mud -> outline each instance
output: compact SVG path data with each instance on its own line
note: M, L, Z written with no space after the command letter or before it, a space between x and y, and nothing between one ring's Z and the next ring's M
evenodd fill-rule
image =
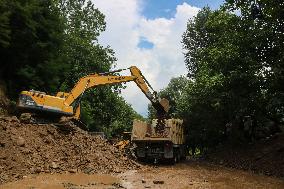
M26 189L94 189L92 188L100 189L107 188L111 189L112 188L116 188L120 186L120 182L119 179L114 177L115 176L100 174L102 175L94 174L90 175L82 173L70 174L69 172L64 174L49 174L31 175L22 180L0 186L1 189L13 189L17 188Z
M284 180L276 178L253 174L253 173L218 166L211 164L188 161L178 164L174 166L163 166L147 168L143 170L133 171L128 171L120 175L124 187L128 189L145 188L181 189L202 188L239 189L249 188L252 189L256 188L277 189L284 188Z
M284 188L284 180L282 179L259 175L248 172L227 168L206 163L196 162L188 160L173 166L167 166L163 165L157 166L145 166L144 168L137 170L129 170L122 173L109 175L102 175L94 174L90 175L82 174L56 174L52 175L48 174L42 174L38 176L30 176L20 181L12 183L8 183L4 185L0 185L0 189L10 189L15 188L32 189L49 189L53 188L66 189L112 189L116 188L135 189L142 189L146 188L157 189L190 189L205 188L222 189L242 189L246 188L255 189L261 188L272 189L280 189Z

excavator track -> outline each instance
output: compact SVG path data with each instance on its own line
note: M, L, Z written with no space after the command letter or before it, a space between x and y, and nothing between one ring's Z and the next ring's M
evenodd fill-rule
M22 113L20 116L20 121L24 123L41 125L50 124L52 124L56 126L63 127L67 125L70 125L70 122L74 124L80 128L84 130L88 130L87 125L80 121L69 117L63 117L65 116L60 117L56 116L45 116L34 113Z

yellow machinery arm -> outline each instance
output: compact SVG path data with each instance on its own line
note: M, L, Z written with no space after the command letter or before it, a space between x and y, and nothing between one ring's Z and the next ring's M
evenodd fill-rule
M167 114L169 107L169 102L165 99L159 100L156 93L138 68L134 66L129 68L132 76L123 76L111 75L112 73L121 71L123 70L112 71L114 72L95 74L91 74L81 78L76 84L72 90L68 93L58 92L56 96L46 95L45 93L31 90L32 91L22 91L19 98L18 104L18 108L24 110L32 111L33 110L43 112L51 112L60 115L70 116L78 120L80 116L80 99L79 97L84 94L85 90L98 86L103 85L120 83L134 81L141 90L151 102L156 110L159 117L163 117Z
M79 96L83 94L86 89L101 85L112 84L126 82L131 81L135 79L135 77L131 76L104 76L97 74L92 74L94 75L89 75L84 77L80 79L72 90L66 98L65 103L67 105L71 105Z

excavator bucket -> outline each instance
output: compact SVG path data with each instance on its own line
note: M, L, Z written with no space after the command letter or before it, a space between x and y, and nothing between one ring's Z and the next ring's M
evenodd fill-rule
M163 107L166 113L167 112L168 112L170 107L169 102L167 99L163 98L160 100L160 103Z

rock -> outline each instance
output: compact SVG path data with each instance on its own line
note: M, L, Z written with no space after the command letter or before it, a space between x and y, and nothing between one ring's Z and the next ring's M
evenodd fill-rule
M164 181L160 180L154 180L153 183L156 184L164 184Z
M36 173L40 173L41 172L41 168L37 167L39 168L35 168L34 171Z
M1 154L0 157L0 159L4 159L3 160L7 159L7 155L5 154Z
M71 124L71 118L69 117L62 116L59 121L60 124Z
M5 132L8 128L8 127L5 123L5 125L2 125L2 128Z
M22 113L20 117L20 122L25 123L30 123L32 118L32 115L29 113Z
M0 147L5 147L5 142L4 141L0 141Z
M52 168L55 169L59 168L59 166L54 162L52 162L51 165Z
M19 119L15 116L12 116L10 120L12 122L20 123Z
M146 183L147 182L143 179L142 178L142 183Z
M67 171L70 173L76 173L77 171L77 169L71 169Z
M21 175L17 174L12 175L16 178L20 178L20 176Z
M21 147L25 146L25 139L22 137L18 137L17 141L16 142L17 145Z
M116 187L114 188L126 188L124 187L119 183L114 183L111 185Z
M30 173L33 173L31 174L35 173L35 168L31 167L30 169Z
M51 142L52 141L48 138L47 138L43 141L47 144L50 144Z
M90 167L86 167L88 168L84 168L83 171L85 174L91 174L91 173L94 169Z
M23 154L30 154L31 152L29 149L23 148L22 151Z

